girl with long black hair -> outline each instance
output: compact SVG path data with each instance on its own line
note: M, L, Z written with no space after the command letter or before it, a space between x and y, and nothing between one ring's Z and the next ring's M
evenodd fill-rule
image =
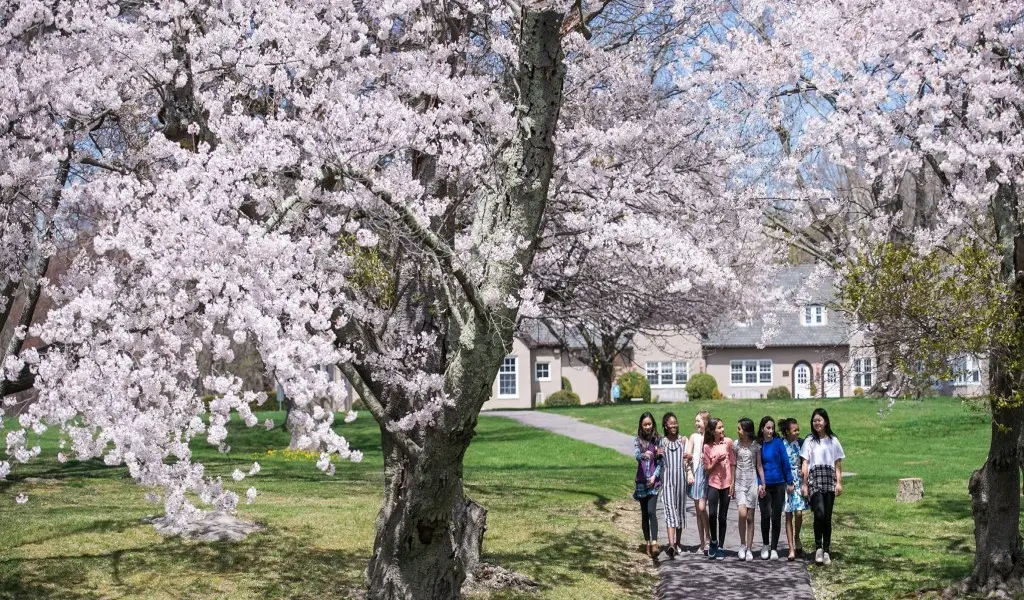
M830 553L831 549L832 517L835 498L842 494L842 472L841 463L845 455L838 439L832 430L827 412L822 408L817 408L811 413L811 435L806 438L801 449L803 484L803 493L809 500L814 517L815 555L815 563L826 565L831 563Z
M661 439L658 433L652 412L647 411L641 415L634 444L635 456L638 463L635 479L635 487L634 498L641 504L642 528L646 543L648 555L654 558L661 552L657 542L658 537L657 502L661 484L662 452L659 447Z

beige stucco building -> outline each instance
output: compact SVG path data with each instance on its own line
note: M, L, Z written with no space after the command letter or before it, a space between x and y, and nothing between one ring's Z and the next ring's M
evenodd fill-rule
M775 315L774 333L765 339L762 319L726 327L702 336L671 331L660 331L638 334L633 338L628 359L618 367L617 374L629 369L644 373L658 401L687 401L685 385L694 374L706 371L716 379L720 393L729 398L764 398L772 387L785 386L793 397L841 398L854 395L858 388L866 391L878 383L879 359L871 342L871 335L829 309L835 299L830 281L822 281L812 290L806 285L814 266L804 265L780 269L776 280L784 290L801 292L802 303L788 312ZM561 378L566 376L584 404L597 401L597 377L587 368L583 342L568 335L569 343L564 346L535 322L520 333L495 382L491 400L484 404L484 409L536 407L561 387ZM986 393L987 361L976 356L953 359L954 380L936 383L932 388L936 394L974 396Z

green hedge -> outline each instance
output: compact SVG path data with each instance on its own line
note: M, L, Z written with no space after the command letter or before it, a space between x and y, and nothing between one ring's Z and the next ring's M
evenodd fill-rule
M553 393L546 398L544 402L544 407L567 407L580 406L580 396L571 390L560 390Z
M686 385L686 392L690 401L709 400L715 398L715 393L718 389L717 382L714 377L706 373L699 373L690 377Z
M633 398L642 398L644 403L650 403L652 399L650 386L645 375L637 371L630 371L620 376L617 381L620 388L619 402L631 402Z
M780 385L781 386L776 386L769 389L766 395L767 399L772 400L785 400L792 399L791 393L788 387Z

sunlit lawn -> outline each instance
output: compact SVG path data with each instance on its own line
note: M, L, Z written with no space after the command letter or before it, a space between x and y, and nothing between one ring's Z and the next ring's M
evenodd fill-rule
M634 434L641 411L651 409L660 425L661 415L670 410L678 415L686 433L692 431L693 416L702 407L725 420L727 433L734 433L736 420L745 415L756 422L764 415L798 418L803 435L809 434L809 418L813 408L824 405L847 455L843 469L857 474L844 479L844 494L836 501L833 542L833 564L828 568L811 568L812 580L819 598L870 599L914 596L917 590L941 587L968 575L973 561L973 527L967 483L972 471L983 465L990 437L990 416L973 404L946 398L899 402L888 412L884 401L862 399L778 401L739 401L725 400L682 404L626 405L551 410L592 423ZM922 477L925 485L925 500L914 504L896 504L897 480L903 477ZM813 548L811 517L807 512L807 526L802 537L804 546Z
M144 500L144 491L127 479L124 469L105 467L99 462L58 464L54 458L57 438L46 434L43 459L17 467L6 483L0 483L0 598L24 599L133 598L342 598L358 596L373 540L373 524L381 500L382 466L378 428L368 417L338 428L366 456L361 464L342 463L333 478L321 474L310 460L266 454L287 445L287 433L279 426L273 431L233 428L230 456L220 455L203 444L195 447L213 473L226 475L259 460L263 472L236 485L240 494L251 484L261 491L256 504L241 507L240 515L266 525L267 530L238 543L201 543L162 538L139 519L160 509ZM482 418L466 460L466 490L490 510L483 559L529 576L541 583L540 598L650 598L655 573L634 550L638 536L629 499L632 461L615 453L526 427L502 418ZM18 493L27 493L30 502L19 507L13 500ZM517 598L524 594L492 593L490 598ZM280 425L282 413L266 413L260 419L271 417Z

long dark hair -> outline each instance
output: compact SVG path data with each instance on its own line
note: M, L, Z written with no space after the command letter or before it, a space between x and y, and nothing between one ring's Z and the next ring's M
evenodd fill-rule
M713 445L715 440L715 431L718 425L721 421L720 419L710 416L705 427L704 438L704 445Z
M754 434L754 425L752 420L748 418L744 417L738 420L738 424L746 436L752 441L756 441Z
M638 424L637 437L641 442L641 445L645 447L656 442L659 436L658 434L657 425L652 413L649 411L645 411L641 416ZM650 438L645 437L642 426L643 421L648 418L652 421L652 429Z
M835 437L835 435L831 428L829 416L824 408L819 407L812 412L811 419L811 434L816 441L821 439L818 434L813 425L813 420L815 416L821 416L824 421L824 430L827 437L830 438Z
M773 417L769 416L764 416L760 421L757 432L757 441L764 442L764 428L767 423L771 422L776 425L776 429L774 437L778 437L779 433L778 428L780 427L776 423Z

